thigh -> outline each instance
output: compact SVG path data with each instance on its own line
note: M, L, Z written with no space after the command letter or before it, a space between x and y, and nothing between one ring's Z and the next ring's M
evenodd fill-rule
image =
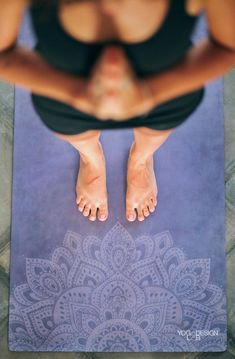
M100 134L100 131L98 130L89 130L78 134L70 135L60 133L53 131L54 135L59 138L65 141L67 141L71 143L74 142L85 141L94 138L99 138Z
M134 129L135 136L136 135L137 135L149 138L162 137L166 137L170 135L175 129L176 128L165 129L167 130L161 130L155 129L148 127L138 127Z

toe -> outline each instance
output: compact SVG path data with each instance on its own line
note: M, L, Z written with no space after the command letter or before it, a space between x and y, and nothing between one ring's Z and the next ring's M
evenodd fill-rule
M90 209L91 209L90 205L86 205L84 209L83 214L85 217L88 217L90 213Z
M140 206L137 210L138 215L138 219L139 221L143 221L144 219L143 210Z
M86 201L83 199L82 199L79 204L78 206L78 210L81 212L83 212L84 208L86 204Z
M80 196L79 194L76 199L77 206L80 202L81 202L82 198L81 194Z
M157 204L157 198L155 196L151 198L151 201L153 204L155 208Z
M98 219L101 221L105 221L107 219L108 215L108 210L107 205L103 205L99 207L98 215Z
M147 206L148 205L146 205L143 210L143 213L145 217L148 217L150 214L149 210Z
M127 208L126 213L126 217L128 221L132 221L131 222L136 220L136 212L134 208Z
M89 218L91 221L95 221L96 220L97 212L97 208L98 207L94 206L91 208L91 212Z
M148 204L149 212L152 213L155 211L155 207L152 201L150 200Z

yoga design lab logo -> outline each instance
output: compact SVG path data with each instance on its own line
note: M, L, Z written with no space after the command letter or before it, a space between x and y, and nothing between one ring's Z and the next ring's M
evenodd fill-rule
M193 340L200 340L204 337L209 336L217 336L219 335L219 331L218 329L216 330L194 330L196 331L188 330L179 330L177 331L179 335L185 337L188 341Z
M224 350L226 341L226 318L225 297L222 289L210 282L210 260L205 258L195 259L187 259L182 250L174 246L170 233L167 231L154 236L144 235L132 237L124 227L118 223L102 238L91 236L83 237L76 233L68 231L61 246L55 249L50 259L34 258L26 258L26 275L24 283L12 288L10 302L9 341L11 350L22 351L60 351L105 352L219 351ZM185 329L193 332L200 328L211 330L216 328L219 332L217 336L201 336L200 342L195 338L190 340L182 334Z

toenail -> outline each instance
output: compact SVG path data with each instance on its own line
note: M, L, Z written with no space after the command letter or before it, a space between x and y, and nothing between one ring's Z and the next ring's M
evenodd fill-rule
M103 215L98 218L102 221L103 221L107 219L107 216Z
M130 215L127 217L131 220L135 219L134 218L134 215Z

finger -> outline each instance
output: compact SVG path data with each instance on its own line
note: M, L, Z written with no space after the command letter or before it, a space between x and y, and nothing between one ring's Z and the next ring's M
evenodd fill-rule
M105 91L114 90L120 87L121 79L121 73L115 70L110 67L111 68L106 68L104 71L98 70L90 77L89 81L89 85L88 85L90 93L94 96L99 96L105 92Z
M123 90L123 83L130 83L134 81L135 75L133 70L130 64L125 55L123 50L117 47L107 47L103 52L99 60L94 67L92 73L90 77L89 85L92 92L93 96L99 96L102 92L116 89Z
M125 56L124 51L120 46L109 46L105 47L101 55L101 60L105 60L104 59L113 64L116 64L123 60Z
M129 60L124 51L121 47L117 47L109 46L111 47L107 47L103 52L102 63L103 66L109 66L109 68L114 70L118 68L119 69L126 70L130 68L132 68Z
M123 74L127 72L127 71L131 69L131 66L129 61L123 49L119 47L118 47L111 46L104 49L99 63L100 69L101 69L103 74L108 76L113 75L113 76Z
M109 70L117 71L117 69L120 69L121 63L121 59L122 57L119 50L113 47L106 47L102 52L100 56L96 62L94 66L91 74L94 75L97 73L102 72L103 69L107 69L107 66ZM115 54L116 52L117 56Z

